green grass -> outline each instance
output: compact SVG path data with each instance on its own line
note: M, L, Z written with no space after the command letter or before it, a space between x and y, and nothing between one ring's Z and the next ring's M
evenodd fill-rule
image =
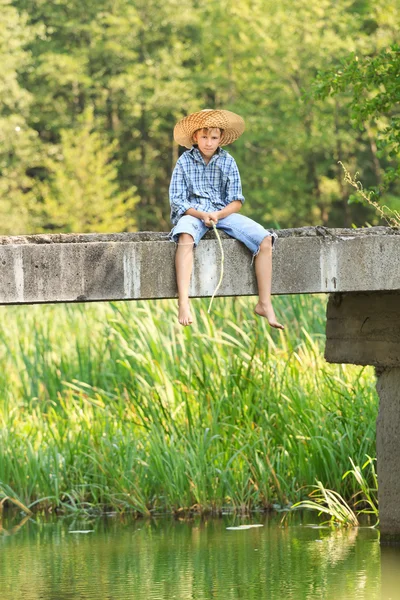
M377 495L378 482L374 462L377 460L367 456L367 460L361 468L350 459L351 464L353 468L349 470L343 475L343 479L349 476L354 477L359 487L359 491L354 495L353 499L354 511L339 494L333 490L326 489L324 485L318 480L308 498L293 505L292 509L300 508L304 508L318 511L319 515L324 514L330 516L329 523L333 525L356 527L360 525L358 515L368 515L369 521L372 514L375 520L374 527L379 524L379 515ZM370 487L372 482L374 487Z
M375 456L375 422L377 406L373 369L327 364L323 358L325 315L325 297L276 297L276 311L286 326L285 333L270 330L264 321L253 316L254 298L215 299L212 315L207 314L208 301L193 301L197 320L192 328L181 328L176 321L176 303L171 301L19 307L2 307L0 313L0 496L12 496L26 505L62 507L66 510L97 509L135 510L142 514L157 511L189 509L219 511L224 507L247 510L300 501L316 479L348 500L358 491L354 478L342 478L351 458L356 465L364 463L365 455Z

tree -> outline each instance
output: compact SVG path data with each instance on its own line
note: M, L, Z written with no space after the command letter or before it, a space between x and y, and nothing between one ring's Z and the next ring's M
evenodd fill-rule
M34 168L40 161L41 148L37 133L28 123L31 95L19 84L18 71L29 67L30 55L25 49L26 44L33 40L38 30L29 26L27 16L18 13L9 0L1 0L0 45L0 204L0 234L24 233L29 228L29 202L31 198L32 174L29 170Z
M106 133L110 142L117 140L118 175L121 190L128 190L135 185L139 199L137 209L138 224L142 228L162 229L169 226L168 209L168 185L176 150L172 142L172 128L181 111L190 108L196 91L189 81L189 73L185 65L193 52L192 43L193 24L197 19L190 3L184 6L177 0L93 0L83 3L78 0L60 0L56 4L41 0L17 0L15 4L30 13L32 22L42 22L46 31L45 39L37 39L30 46L33 56L34 68L21 73L21 79L34 98L31 114L31 122L46 143L59 143L61 129L76 128L80 115L87 106L93 106L98 130Z
M374 132L361 132L350 129L348 114L350 97L348 93L323 101L307 94L318 71L336 63L338 57L348 53L348 48L368 53L375 52L383 40L396 38L396 26L387 17L388 10L395 9L397 2L350 2L346 0L314 2L299 0L294 4L288 0L278 3L261 0L232 4L225 2L219 5L221 14L228 15L223 28L217 12L208 31L208 43L200 45L205 49L204 61L199 68L208 87L213 87L217 104L236 110L245 117L247 128L244 136L231 148L241 168L245 194L250 201L245 207L246 211L266 225L297 226L306 224L349 225L353 222L364 224L366 216L373 214L362 206L348 206L348 190L343 186L341 173L336 161L341 157L353 164L356 156L362 157L369 166L375 167L371 155Z
M324 98L341 94L345 90L351 90L350 113L354 126L366 133L371 140L371 147L376 169L376 184L373 189L377 196L387 195L385 199L396 210L400 210L400 202L398 196L400 189L400 114L399 110L400 92L400 46L396 43L370 56L360 57L355 53L351 53L332 69L319 74L314 85L313 93L315 97ZM376 132L377 142L374 141L372 132ZM360 197L353 194L351 199L355 200ZM390 198L390 192L398 192Z
M21 173L9 179L19 183L6 196L30 217L31 187L47 189L47 198L59 198L62 190L54 191L55 171L61 164L48 162L55 148L67 144L67 136L80 135L82 114L93 108L92 134L98 134L110 151L109 160L117 168L118 191L138 196L134 215L139 229L169 229L168 182L179 151L171 138L175 122L189 112L205 108L228 108L244 116L247 127L244 136L229 148L240 166L246 198L244 212L266 225L293 226L319 223L338 226L363 223L374 215L363 206L348 204L349 191L343 184L338 159L352 168L361 163L366 185L378 185L380 174L390 166L388 153L380 156L376 141L378 122L370 120L364 129L349 128L349 112L352 100L351 88L345 86L340 93L325 98L311 93L317 73L334 67L350 50L360 57L373 57L396 39L399 16L398 0L281 0L239 0L234 3L224 0L190 0L183 4L178 0L57 0L56 4L43 0L14 0L12 9L30 33L20 48L25 58L14 69L17 84L28 99L24 117L29 134L23 137L32 151L35 133L38 150L17 161ZM47 221L40 222L40 205L36 201L32 228L54 227L47 211ZM66 221L66 211L56 227L76 227ZM20 177L30 178L20 194ZM4 63L14 51L11 46L4 53ZM390 192L399 195L395 185ZM3 152L7 164L9 153Z
M61 143L53 148L45 163L49 176L44 182L38 182L35 188L37 200L33 208L33 218L36 224L35 229L39 231L90 232L117 232L131 230L136 228L134 208L138 200L134 189L123 192L119 190L117 162L113 159L117 143L110 144L97 132L93 130L94 123L91 111L86 111L82 117L80 130L61 130Z

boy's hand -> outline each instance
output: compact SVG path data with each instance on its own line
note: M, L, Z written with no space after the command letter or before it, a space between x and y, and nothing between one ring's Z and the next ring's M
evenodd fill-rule
M212 223L217 224L219 219L219 214L217 211L213 211L215 212L204 213L204 222L207 227L212 227Z

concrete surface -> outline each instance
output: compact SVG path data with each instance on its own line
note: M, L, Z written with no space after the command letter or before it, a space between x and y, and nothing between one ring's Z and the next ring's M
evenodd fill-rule
M330 295L327 310L327 319L325 357L329 362L377 366L377 390L380 398L379 413L377 420L377 455L381 544L400 544L400 345L400 291L382 291L335 293Z
M326 344L325 357L328 362L339 363L348 363L381 367L400 367L400 291L375 291L375 292L330 294L327 309Z
M377 420L377 459L379 488L378 492L379 502L381 544L400 544L400 411L400 368L378 370L377 390L380 398L379 414Z
M176 296L174 264L175 246L161 233L142 232L115 234L65 234L0 237L0 304L95 301L130 299L169 298ZM273 294L316 293L400 289L400 231L381 227L356 230L315 228L305 228L279 231L273 262L274 267ZM241 244L222 233L225 256L225 274L219 295L224 296L257 294L257 289L249 251ZM191 293L192 297L211 296L219 279L220 249L213 232L209 232L196 249Z

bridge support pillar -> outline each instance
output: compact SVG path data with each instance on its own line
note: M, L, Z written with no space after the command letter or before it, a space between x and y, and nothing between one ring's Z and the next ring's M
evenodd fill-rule
M377 389L380 399L379 412L377 420L377 459L379 488L378 490L381 540L382 544L400 544L400 368L388 368L386 369L377 369Z
M376 367L377 381L377 389L380 401L377 423L377 462L381 544L400 544L400 292L392 292L332 293L328 301L325 357L328 362L372 365Z

